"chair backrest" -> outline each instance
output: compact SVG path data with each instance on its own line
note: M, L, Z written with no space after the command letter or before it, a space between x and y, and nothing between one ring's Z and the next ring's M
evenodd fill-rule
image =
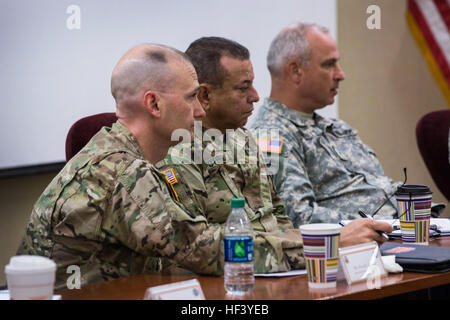
M450 110L448 109L428 113L421 118L417 124L416 129L416 136L418 145L420 152L433 180L439 189L447 199L450 202L450 178L449 149Z
M66 152L66 161L68 161L83 148L92 137L104 126L111 127L113 123L117 121L117 117L115 113L101 113L86 117L85 117L75 122L71 127L66 138L65 150Z

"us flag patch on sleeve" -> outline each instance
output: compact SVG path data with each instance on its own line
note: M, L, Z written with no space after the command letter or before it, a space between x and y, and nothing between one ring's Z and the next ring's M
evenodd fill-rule
M178 183L178 181L174 173L172 168L162 171L163 175L164 174L167 181L169 183L172 190L174 194L177 201L180 202L179 198L177 194L173 185L177 183Z
M273 153L281 154L283 144L283 140L279 139L275 140L276 139L256 139L256 142L262 152Z
M166 179L171 185L177 183L178 183L177 178L176 178L172 168L164 171L163 170L163 174L165 174Z

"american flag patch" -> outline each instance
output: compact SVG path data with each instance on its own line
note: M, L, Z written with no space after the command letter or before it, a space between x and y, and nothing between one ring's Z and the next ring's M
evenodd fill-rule
M163 170L163 174L165 174L166 179L171 185L177 183L179 183L178 182L173 171L173 169L169 169L164 171Z
M283 144L283 140L279 139L278 140L270 139L256 139L256 143L258 144L261 151L264 152L281 154Z

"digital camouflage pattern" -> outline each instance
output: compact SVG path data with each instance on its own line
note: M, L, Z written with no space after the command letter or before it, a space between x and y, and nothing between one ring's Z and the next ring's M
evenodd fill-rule
M254 230L254 268L256 273L279 272L304 268L303 248L300 230L294 229L292 223L284 213L284 205L274 190L272 182L267 173L259 151L249 132L244 129L238 129L228 144L231 148L227 147L225 135L220 135L219 140L215 140L203 130L202 143L191 144L192 154L186 155L185 161L190 163L180 164L180 158L170 151L166 159L156 165L161 171L172 169L178 181L172 185L180 200L189 212L200 211L206 218L210 226L217 225L224 227L231 210L231 199L236 198L246 198L245 208ZM211 162L204 159L202 164L195 164L188 160L194 159L194 153L199 152L205 157L212 149L218 152L212 152ZM233 148L232 156L228 153L228 159L225 153ZM221 141L220 145L216 141Z
M55 289L64 289L69 276L66 272L68 265L78 265L81 271L81 285L136 274L159 271L174 264L201 274L219 274L223 267L221 233L221 227L216 224L209 224L203 215L196 215L183 209L178 202L172 200L163 175L145 160L136 138L117 121L111 128L102 128L80 152L70 160L60 173L55 177L35 204L25 236L18 253L46 256L57 262L57 271Z
M394 192L400 183L396 182L385 176L381 166L373 150L362 142L358 136L357 131L340 120L325 118L315 113L310 119L278 102L267 97L258 113L251 130L255 137L266 138L272 132L276 132L284 143L280 154L271 152L265 153L266 161L275 165L276 170L270 171L274 178L275 187L285 204L287 213L296 226L310 223L327 222L336 223L343 220L359 218L358 210L362 210L368 214L372 213ZM377 213L378 217L392 218L397 213L395 196Z

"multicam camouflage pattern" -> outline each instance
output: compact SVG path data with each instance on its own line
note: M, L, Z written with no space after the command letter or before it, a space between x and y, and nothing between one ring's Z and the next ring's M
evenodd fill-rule
M17 253L47 256L57 263L56 289L63 289L70 274L65 273L68 265L76 265L80 267L81 275L81 285L135 274L159 271L175 263L182 267L199 273L210 274L219 274L223 267L221 256L221 229L219 225L207 223L205 216L193 214L185 210L172 200L163 175L146 161L135 137L117 121L111 128L104 128L94 136L84 149L68 162L64 168L53 180L35 204L22 245Z
M260 108L251 130L255 137L264 138L259 136L259 132L276 132L283 141L283 147L281 153L265 153L266 161L270 163L276 163L277 170L273 172L275 188L285 203L287 213L296 227L303 224L322 222L337 222L341 220L359 218L358 210L362 210L369 214L374 212L387 198L393 194L400 183L393 181L384 175L382 168L373 150L362 142L358 136L356 131L342 121L334 119L326 119L316 113L310 118L304 117L298 112L288 108L283 104L268 98ZM395 197L390 200L376 215L380 217L391 217L397 213Z
M233 145L234 161L215 161L219 163L181 164L170 151L166 159L155 166L162 171L173 169L178 181L172 185L183 206L190 212L200 211L207 219L210 226L217 225L224 226L231 211L231 199L236 198L246 198L245 210L252 223L254 231L254 268L257 273L279 272L304 268L304 262L301 235L299 229L294 229L292 223L284 213L284 205L274 190L272 182L267 173L259 151L255 153L249 151L252 144L256 149L256 144L247 130L243 129L238 129L228 145ZM228 150L225 143L219 146L207 136L208 132L204 131L202 146L201 150L216 149L215 159L226 159L223 154ZM238 156L241 151L245 153L244 160ZM192 143L193 154L196 148ZM256 158L252 159L255 154Z

